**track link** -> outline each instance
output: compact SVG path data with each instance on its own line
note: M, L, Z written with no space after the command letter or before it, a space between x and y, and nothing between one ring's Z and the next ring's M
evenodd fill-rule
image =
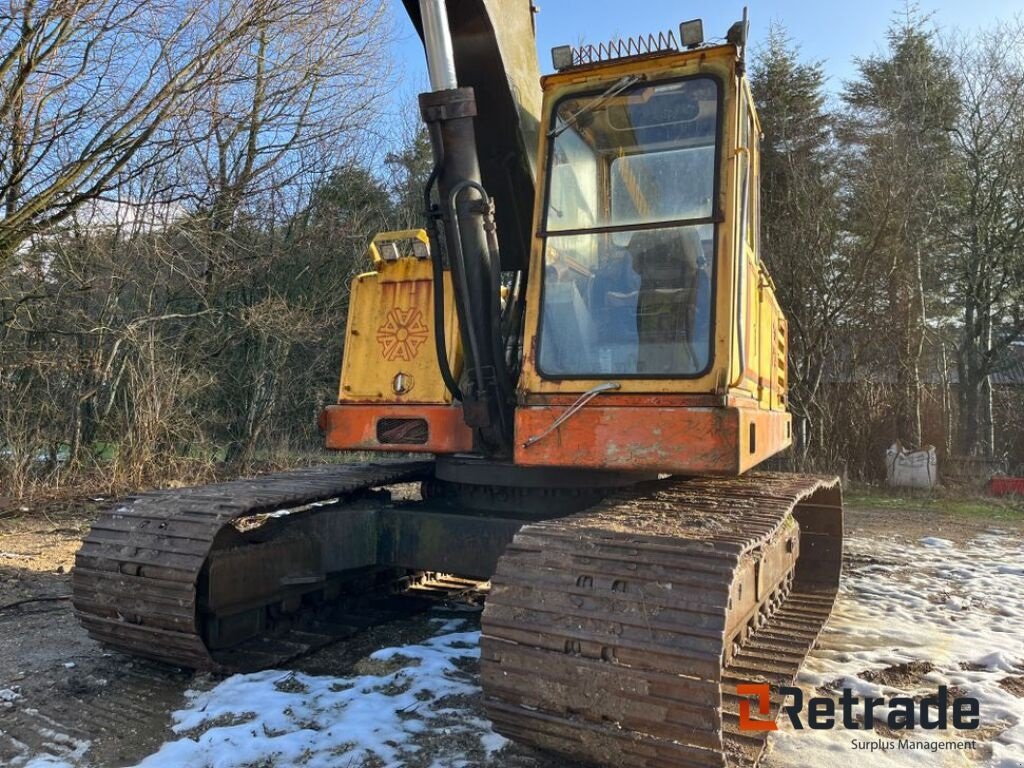
M326 634L301 636L298 632L265 646L259 663L245 663L238 654L228 662L215 658L205 640L198 587L211 553L219 543L238 537L233 524L243 518L335 500L343 500L375 487L423 479L432 464L406 461L351 465L331 465L266 475L255 479L232 481L192 488L164 490L141 494L103 512L80 548L72 574L73 602L77 617L92 637L127 653L194 669L233 669L242 666L264 666L295 656L326 638Z
M634 768L698 768L757 765L766 742L766 732L739 730L737 683L768 683L773 689L791 682L830 613L838 587L842 546L841 497L837 479L761 473L730 479L694 479L650 485L645 491L619 494L578 515L523 527L500 561L483 615L482 672L486 706L498 730L508 737L578 760Z

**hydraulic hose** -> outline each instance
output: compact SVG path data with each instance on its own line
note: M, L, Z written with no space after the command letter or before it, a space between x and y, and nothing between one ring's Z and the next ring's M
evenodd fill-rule
M489 305L491 317L491 338L492 352L495 357L499 384L505 396L511 396L508 371L504 363L504 341L502 337L502 325L507 319L500 305L501 275L500 249L493 217L493 205L491 199L482 185L469 180L458 183L451 191L451 202L454 207L458 195L467 188L474 189L481 197L481 203L488 253L488 266L491 294Z
M445 332L444 279L441 250L437 233L437 219L432 210L431 199L432 189L436 185L443 159L443 155L434 166L426 183L424 193L425 211L428 223L428 236L431 248L434 308L434 334L435 348L441 375L446 387L456 401L462 402L463 395L449 364Z
M465 257L462 245L462 235L459 217L456 212L456 198L466 182L462 182L449 193L449 205L452 217L453 242L449 243L449 257L452 264L452 273L463 305L469 313L473 307L472 295L466 275ZM466 324L466 334L471 356L474 379L478 393L484 391L485 380L480 356L480 347L475 328L471 322Z
M485 228L487 240L492 293L490 305L492 314L491 333L492 354L495 360L496 376L502 397L508 402L514 400L510 372L505 363L505 341L502 335L502 308L500 304L501 284L501 270L500 251L491 204L485 193L481 190L486 199Z
M521 321L524 307L524 274L520 269L516 274L510 296L502 316L502 325L505 342L505 356L506 366L512 376L517 378L520 365L518 353Z

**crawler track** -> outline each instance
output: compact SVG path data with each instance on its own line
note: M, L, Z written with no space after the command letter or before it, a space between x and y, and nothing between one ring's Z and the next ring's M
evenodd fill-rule
M736 479L695 479L650 486L646 493L619 494L578 515L523 527L499 563L483 616L482 669L486 706L498 730L509 737L579 760L635 768L698 768L757 765L767 733L739 730L737 683L789 684L829 615L838 587L842 546L841 496L836 479L755 474Z
M767 733L740 729L738 683L767 683L774 688L791 682L831 611L838 585L842 551L841 493L836 479L761 473L737 478L699 478L653 482L617 492L582 513L521 527L500 558L484 612L481 668L486 707L498 730L510 737L577 760L633 768L700 768L757 765ZM374 516L383 508L370 489L431 477L428 461L322 467L191 489L146 493L102 515L77 556L73 579L74 607L92 637L129 653L196 669L240 670L276 665L384 618L392 592L412 588L437 595L471 588L471 583L402 570L363 535L378 530ZM473 537L457 525L448 535Z
M359 465L330 465L193 488L156 491L140 495L104 512L80 548L72 575L73 601L77 616L92 638L131 654L195 669L239 669L269 666L307 651L350 629L351 624L335 622L280 631L280 626L225 653L210 652L200 590L211 554L240 543L234 524L248 517L335 500L340 503L374 487L421 479L430 467L428 462L383 462ZM356 597L382 595L409 582L404 575L391 572L360 573ZM343 593L345 584L333 584L338 593ZM300 587L296 587L296 597L306 599Z

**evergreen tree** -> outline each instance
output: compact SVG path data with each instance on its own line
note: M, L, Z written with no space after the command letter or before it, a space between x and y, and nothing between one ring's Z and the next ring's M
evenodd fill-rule
M935 33L914 6L908 6L902 18L891 24L886 52L858 61L858 78L847 84L842 97L848 109L838 133L846 148L846 224L850 235L851 258L871 267L875 294L865 301L858 316L870 345L868 360L895 385L891 436L921 444L921 365L929 324L930 296L940 297L936 290L946 241L942 230L950 218L951 131L959 111L958 84L949 58L939 48Z
M433 167L433 157L428 132L420 126L404 149L397 153L391 154L385 159L393 175L391 184L396 206L396 212L403 227L421 227L425 225L425 211L424 190Z
M790 407L796 421L795 440L798 458L804 462L812 451L820 456L830 443L825 438L828 404L818 400L825 368L834 343L839 318L856 293L846 269L835 256L839 222L831 120L825 106L823 69L820 64L803 62L781 26L771 27L768 40L751 68L751 82L763 132L761 147L762 218L762 255L776 283L778 298L790 325Z

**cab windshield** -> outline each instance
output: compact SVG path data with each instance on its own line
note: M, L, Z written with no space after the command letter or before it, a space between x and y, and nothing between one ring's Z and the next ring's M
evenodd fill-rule
M543 296L538 366L542 374L555 377L622 376L694 376L706 370L710 361L713 222L718 132L718 83L707 76L665 83L639 83L613 97L594 102L601 92L570 96L556 105L550 149Z

